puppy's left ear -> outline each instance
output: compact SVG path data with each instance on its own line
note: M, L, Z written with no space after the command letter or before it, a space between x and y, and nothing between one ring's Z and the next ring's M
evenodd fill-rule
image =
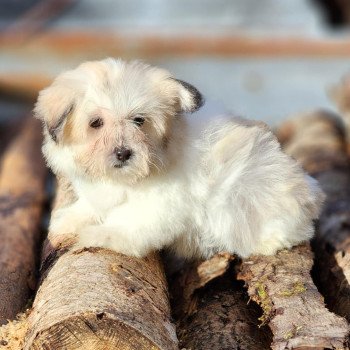
M180 109L181 112L189 112L191 113L196 111L203 106L204 102L205 102L204 98L200 92L192 85L184 81L177 79L173 78L173 79L178 85L178 94Z

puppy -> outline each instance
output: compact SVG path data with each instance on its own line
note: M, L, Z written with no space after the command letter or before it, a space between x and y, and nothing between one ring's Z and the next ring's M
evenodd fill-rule
M295 161L281 151L280 146L273 134L265 125L229 115L202 115L198 112L190 116L203 105L203 98L195 87L171 76L169 72L136 61L128 63L121 60L107 59L100 61L84 63L77 68L59 75L51 86L41 91L35 109L35 116L42 120L45 138L43 152L48 164L56 175L65 179L70 183L76 198L75 202L54 212L49 229L51 238L65 239L74 234L77 247L103 246L128 255L140 257L167 246L183 257L209 257L216 252L225 251L246 257L252 254L273 254L281 248L289 248L313 236L313 220L318 217L323 195L316 181L305 174Z

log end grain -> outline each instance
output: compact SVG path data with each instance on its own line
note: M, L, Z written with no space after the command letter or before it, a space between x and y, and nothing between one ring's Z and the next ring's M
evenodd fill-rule
M31 350L57 350L70 349L93 350L105 350L109 349L128 350L158 350L163 349L153 341L145 336L137 330L125 324L113 319L113 315L106 312L91 313L81 314L77 317L72 317L58 322L37 335L32 344Z

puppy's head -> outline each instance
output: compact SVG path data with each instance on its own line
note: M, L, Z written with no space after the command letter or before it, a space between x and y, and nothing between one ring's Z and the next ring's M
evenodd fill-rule
M84 63L77 68L59 75L51 86L41 91L34 110L36 117L43 120L45 140L43 148L44 155L54 172L72 176L78 175L97 179L106 178L132 183L150 175L154 171L160 171L167 162L167 149L169 139L173 137L172 133L173 125L184 112L192 112L200 108L203 102L201 95L192 85L173 78L167 71L138 62L127 63L120 60L107 59L102 61Z

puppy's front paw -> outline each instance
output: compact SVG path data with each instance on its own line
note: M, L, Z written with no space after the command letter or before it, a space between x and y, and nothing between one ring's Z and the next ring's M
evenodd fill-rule
M49 232L53 235L76 234L80 228L87 224L88 218L78 211L73 209L72 207L67 207L69 208L64 208L56 210L52 215L49 228Z
M76 232L76 228L74 224L67 218L64 217L60 218L52 218L50 223L49 228L50 235L55 236L70 234L74 234Z
M47 238L51 248L49 249L58 250L59 250L72 247L77 241L77 235L72 233L60 234L52 234L50 232Z
M76 246L80 248L87 247L105 247L108 243L108 235L105 231L101 229L101 226L97 225L90 225L80 229L77 233L77 242Z
M129 243L131 242L121 235L112 228L101 226L103 225L89 225L79 230L77 234L77 242L75 245L76 249L82 248L95 247L99 247L108 249L116 251L116 252L131 256L139 257L143 254L136 250L134 245Z
M49 227L48 239L51 245L55 249L60 249L73 246L77 241L77 235L76 233L81 224L76 219L74 220L67 209L63 209L55 211L51 219Z

